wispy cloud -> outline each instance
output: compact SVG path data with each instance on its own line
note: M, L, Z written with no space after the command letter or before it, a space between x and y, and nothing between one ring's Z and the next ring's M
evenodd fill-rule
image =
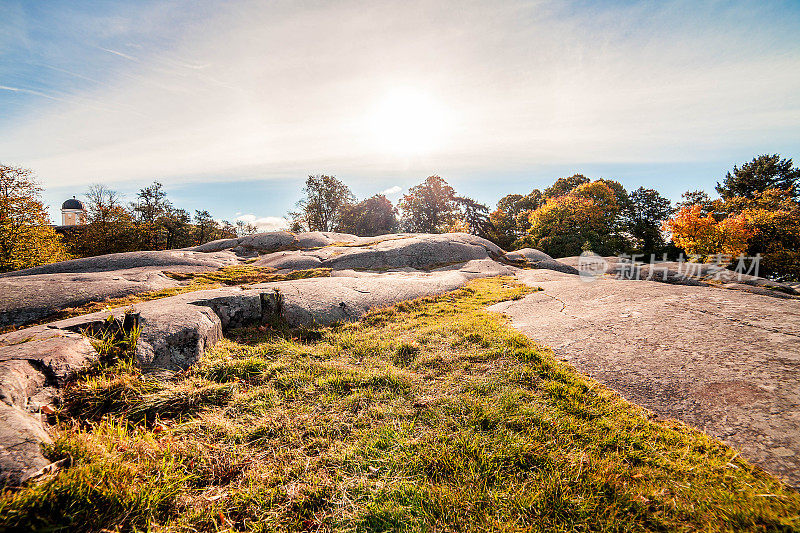
M118 51L106 48L102 48L100 49L104 51L110 53L128 60L134 62L138 63L141 61L135 57L132 56Z
M29 89L14 87L0 85L0 90L28 94L52 100L59 101L65 101L65 99L54 96L38 91Z

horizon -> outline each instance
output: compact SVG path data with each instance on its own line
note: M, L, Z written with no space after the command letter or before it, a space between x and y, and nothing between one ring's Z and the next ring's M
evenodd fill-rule
M505 2L501 4L420 2L406 4L342 2L310 8L287 2L99 2L30 4L17 0L0 5L7 26L0 33L0 150L2 163L32 169L41 182L52 219L58 221L61 201L82 196L89 184L104 183L133 200L135 191L157 179L177 208L209 210L216 219L283 217L295 204L308 174L330 174L347 183L360 199L388 190L391 201L430 175L439 174L460 192L492 207L503 195L546 187L560 177L576 174L618 180L629 190L642 186L656 189L675 202L686 189L703 189L711 193L727 171L765 152L796 160L799 141L800 41L796 33L800 7L796 2L702 4L686 2Z

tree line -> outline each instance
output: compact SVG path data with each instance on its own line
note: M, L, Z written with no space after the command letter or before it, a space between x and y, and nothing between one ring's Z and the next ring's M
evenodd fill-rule
M85 194L86 224L56 229L51 226L47 211L41 200L41 188L30 170L0 165L0 272L15 270L73 258L142 250L162 250L188 247L223 238L237 237L237 233L252 233L257 230L254 226L241 222L235 226L226 221L217 222L207 210L196 210L193 217L188 211L176 207L169 201L161 183L155 182L139 190L134 201L126 204L119 193L101 184L90 186Z
M761 272L777 279L800 279L800 171L790 160L766 153L728 172L715 188L720 198L712 199L705 191L687 191L676 205L654 189L642 187L629 192L619 181L601 178L592 180L581 174L558 178L550 187L503 196L492 211L484 204L460 194L440 176L431 176L407 191L395 205L382 193L359 201L348 186L335 176L309 175L295 210L288 213L290 231L330 231L366 236L403 232L433 233L466 232L489 239L505 249L537 248L554 257L574 256L588 250L604 255L623 254L674 258L683 252L701 259L762 254ZM0 270L11 270L72 256L86 256L125 251L172 249L255 232L257 228L241 221L235 226L227 222L217 223L207 211L195 211L194 216L171 205L158 181L140 190L134 202L126 205L117 193L101 185L91 186L87 194L87 227L60 237L47 224L46 210L38 199L41 191L29 171L0 166Z
M681 254L692 256L694 260L732 261L738 255L761 256L760 273L779 279L800 279L800 169L794 167L791 159L783 159L777 154L763 154L740 166L734 166L715 187L721 198L713 199L703 190L687 190L676 205L653 188L640 187L630 192L618 181L603 178L592 180L581 174L558 178L549 188L533 190L526 194L509 194L500 199L494 211L473 199L458 195L452 186L439 176L432 176L408 190L395 207L382 193L359 202L348 186L333 176L321 175L309 176L296 210L289 213L291 231L333 231L364 236L372 236L400 231L427 233L466 232L489 239L508 251L532 246L554 257L574 256L588 250L603 255L638 255L645 259L677 258Z
M139 190L133 202L125 203L119 193L103 185L91 185L85 195L86 225L64 233L64 241L68 252L75 256L82 257L112 253L146 250L163 250L188 247L218 239L236 237L236 227L226 221L217 222L207 210L196 210L193 217L187 210L175 207L167 197L162 184L156 181L150 185Z

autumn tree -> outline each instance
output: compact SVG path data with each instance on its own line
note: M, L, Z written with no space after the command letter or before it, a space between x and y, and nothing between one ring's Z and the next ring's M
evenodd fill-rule
M355 203L356 199L349 187L333 176L321 175L309 175L303 190L304 197L297 204L298 210L288 213L291 219L290 228L294 231L333 231L339 226L340 220L346 206Z
M744 215L740 214L732 216L715 217L713 213L706 213L700 204L696 204L683 207L671 218L664 223L664 229L670 232L673 240L676 245L684 249L688 254L700 256L705 259L718 254L737 256L744 253L747 249L748 240L753 236L754 230Z
M406 231L424 233L438 233L445 232L453 223L459 219L459 212L455 190L442 178L434 175L427 178L423 183L409 189L408 193L403 196L399 202L399 206L402 211L402 226Z
M529 214L543 205L545 198L540 190L535 189L527 195L515 194L506 195L498 201L496 210L490 214L490 221L492 225L492 240L500 246L506 249L513 249L513 243L527 234L530 227Z
M362 236L375 236L396 232L398 224L397 210L386 196L382 194L377 194L356 204L350 204L343 207L337 231Z
M780 189L789 191L792 197L796 199L800 193L798 186L800 179L800 168L794 168L792 159L781 159L778 154L769 155L764 154L756 157L751 161L739 167L735 166L732 171L727 173L722 183L717 183L716 190L725 200L734 197L754 198L757 194L770 189Z
M667 245L662 232L662 224L673 212L671 202L654 189L640 187L629 194L629 203L625 213L627 230L636 241L638 251L644 254L658 254L663 252Z
M40 199L41 188L30 170L12 167L0 164L0 271L4 272L32 267L47 263L69 259L61 239L52 227L45 207Z
M800 203L794 200L791 191L784 189L770 189L755 194L753 198L739 197L730 198L724 205L727 212L744 217L753 232L747 244L746 255L753 257L757 254L762 255L760 275L786 280L800 280Z
M581 184L567 194L547 199L543 206L531 212L529 233L520 244L537 248L555 257L579 255L583 250L591 250L604 255L621 252L626 248L627 244L621 235L620 220L621 208L618 203L615 191L607 184L600 181Z
M86 225L74 234L76 241L73 245L76 254L82 256L91 256L139 250L142 244L140 237L134 224L134 216L132 211L126 208L119 193L102 184L95 184L90 186L85 196L87 213Z

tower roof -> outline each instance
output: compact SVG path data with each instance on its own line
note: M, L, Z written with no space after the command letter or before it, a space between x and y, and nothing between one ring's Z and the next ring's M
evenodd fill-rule
M67 200L62 204L62 209L85 210L83 203L74 197Z

